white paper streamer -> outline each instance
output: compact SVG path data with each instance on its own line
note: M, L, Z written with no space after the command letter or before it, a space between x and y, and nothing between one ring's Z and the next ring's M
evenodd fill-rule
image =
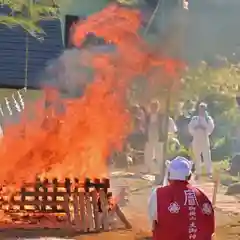
M13 115L14 111L21 112L25 107L24 99L24 95L27 91L27 88L23 88L13 93L11 97L6 97L4 98L4 102L0 103L0 115L3 117L1 118L7 117L8 113L11 117ZM7 111L5 110L6 108L7 110ZM14 104L14 108L13 106Z
M0 106L0 113L3 117L4 116L4 112L3 111L1 103Z
M6 96L5 99L6 106L9 112L9 114L11 117L13 113L10 105L10 102Z
M23 97L20 91L17 91L18 96L19 100L22 110L24 110L25 106ZM27 90L22 89L25 91Z
M20 112L21 112L21 108L19 104L15 98L13 93L12 95L12 98L14 102L14 105L17 111Z

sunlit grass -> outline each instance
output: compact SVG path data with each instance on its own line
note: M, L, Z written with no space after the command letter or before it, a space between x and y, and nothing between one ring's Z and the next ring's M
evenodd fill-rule
M43 95L43 92L40 90L28 90L26 91L28 92L24 93L24 97L25 101L33 101L39 98ZM17 91L16 89L12 89L0 88L0 105L3 101L4 103L4 98L6 98L6 97L10 99L11 99L13 93L14 95Z

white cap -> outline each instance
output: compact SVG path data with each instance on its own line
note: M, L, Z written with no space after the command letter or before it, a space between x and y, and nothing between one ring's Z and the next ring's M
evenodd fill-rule
M178 180L183 181L187 180L187 177L189 177L191 173L192 167L192 162L191 162L187 159L183 157L179 156L177 157L171 161L168 167L169 175L169 180Z

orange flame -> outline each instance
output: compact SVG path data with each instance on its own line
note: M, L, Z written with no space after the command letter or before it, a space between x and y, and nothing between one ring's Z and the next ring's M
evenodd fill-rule
M153 68L159 68L166 78L162 83L166 83L177 76L179 68L179 63L167 58L162 58L157 54L153 54L148 48L147 44L139 37L138 32L140 24L139 12L119 7L113 5L94 15L89 17L86 21L76 24L72 39L75 46L80 46L87 32L92 32L117 46L115 53L100 54L90 57L86 55L78 60L85 65L92 66L95 70L94 81L86 87L84 96L78 99L61 101L65 109L64 114L56 114L54 106L50 106L46 112L44 108L44 102L40 101L26 112L20 124L8 128L3 142L0 147L0 184L20 184L25 181L33 181L37 175L42 174L53 177L78 177L82 179L86 177L102 177L107 175L107 167L106 160L113 150L121 149L124 140L130 131L130 117L126 108L126 100L127 90L133 78L139 75L147 76ZM51 91L46 95L54 98L50 100L56 104L60 101L57 91ZM27 115L35 115L31 118ZM24 137L20 133L24 132Z

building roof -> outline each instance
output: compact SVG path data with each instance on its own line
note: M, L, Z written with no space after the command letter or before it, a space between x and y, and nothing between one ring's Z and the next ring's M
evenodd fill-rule
M49 20L42 20L39 24L45 32L44 41L41 41L29 35L20 27L9 28L4 25L0 25L0 87L16 88L20 88L24 87L26 67L26 57L28 57L28 66L27 71L28 87L33 88L39 88L44 75L44 70L50 60L57 58L63 50L63 45L61 27L60 20L54 19ZM0 14L8 13L8 9L5 7L0 7ZM26 54L26 41L28 41L28 54Z

